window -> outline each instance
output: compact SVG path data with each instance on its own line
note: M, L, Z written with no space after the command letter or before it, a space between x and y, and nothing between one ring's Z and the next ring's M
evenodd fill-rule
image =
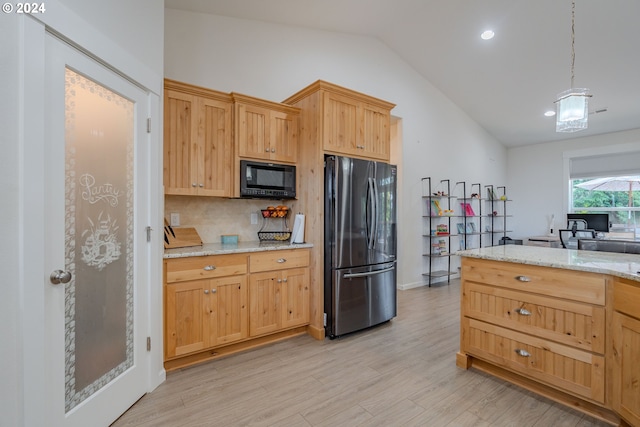
M630 176L614 176L571 179L571 187L569 208L570 213L608 213L611 226L611 233L613 237L630 238L636 238L640 237L640 187L640 175L632 175Z

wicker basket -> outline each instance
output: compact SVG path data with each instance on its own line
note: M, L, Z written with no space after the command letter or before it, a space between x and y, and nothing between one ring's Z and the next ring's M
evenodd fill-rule
M276 232L266 231L262 231L257 233L260 241L288 241L291 236L291 232Z

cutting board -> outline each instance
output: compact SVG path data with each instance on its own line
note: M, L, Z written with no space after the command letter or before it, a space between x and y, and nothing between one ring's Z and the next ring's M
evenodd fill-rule
M164 241L164 248L167 249L178 248L202 245L202 240L194 227L171 227L165 224L164 231L165 240Z

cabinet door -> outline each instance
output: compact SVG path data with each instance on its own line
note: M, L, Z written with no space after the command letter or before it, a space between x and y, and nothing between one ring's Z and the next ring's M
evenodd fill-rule
M238 145L238 156L243 157L262 159L270 159L272 147L269 146L269 118L270 110L266 108L248 104L236 103L236 128ZM273 150L275 153L275 146Z
M173 90L165 90L164 99L164 165L163 174L165 190L165 194L189 195L197 193L198 168L196 159L197 155L197 127L196 116L198 109L196 97Z
M310 281L309 268L293 269L282 271L282 284L281 288L282 300L282 327L284 328L302 325L309 323L309 293Z
M363 148L361 155L385 161L389 161L390 157L390 112L386 109L363 103L362 108L363 119L362 117L363 126L362 141L357 145Z
M640 321L615 311L612 318L613 333L613 385L612 406L630 425L640 425Z
M232 163L232 140L231 103L204 98L200 98L198 105L198 131L197 154L198 170L197 177L197 195L226 197L231 195L232 187L231 183L232 173L231 167Z
M206 300L209 294L209 280L198 280L166 285L165 326L165 358L170 358L201 350L208 346L209 326L205 316Z
M209 346L213 346L233 342L246 338L248 335L248 320L246 276L232 276L211 280L209 283L211 287L207 301L207 305L209 328Z
M281 328L281 300L280 287L281 277L280 272L265 272L261 273L250 274L250 287L249 291L250 309L249 315L250 321L250 336L256 336L275 331Z
M271 160L285 162L295 163L297 159L298 129L298 119L297 115L288 114L284 112L271 111L270 118L270 134Z
M359 112L358 101L348 97L328 92L325 92L323 97L324 105L323 136L323 146L324 150L340 154L349 155L362 155L361 151L359 147L361 120Z

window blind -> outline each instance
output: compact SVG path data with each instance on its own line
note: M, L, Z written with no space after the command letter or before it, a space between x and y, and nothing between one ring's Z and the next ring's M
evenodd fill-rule
M636 152L629 152L583 157L575 157L570 160L570 179L594 178L599 177L630 175L640 175L640 151Z

